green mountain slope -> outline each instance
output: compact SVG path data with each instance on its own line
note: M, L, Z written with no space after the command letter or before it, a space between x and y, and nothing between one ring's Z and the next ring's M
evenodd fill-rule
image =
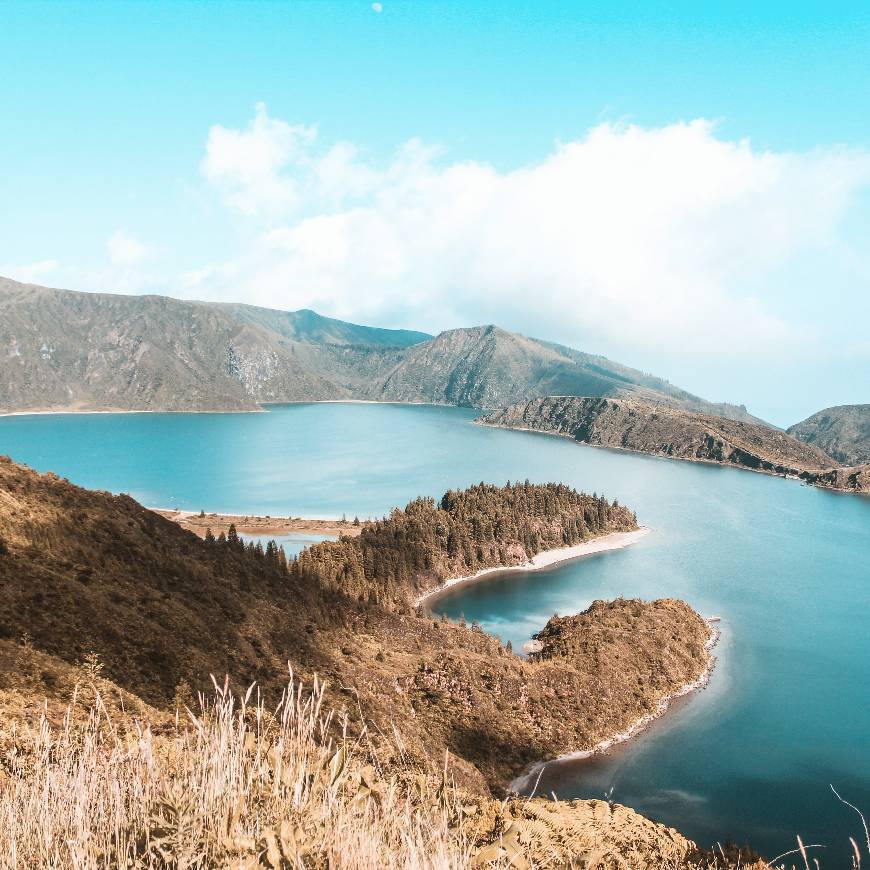
M647 398L673 405L750 421L755 419L741 407L708 402L657 378L608 359L506 331L494 325L451 330L405 351L392 370L368 392L368 397L396 401L429 401L484 408L497 408L523 399L554 394L569 395L617 396Z
M318 344L352 345L368 347L403 348L417 344L432 338L431 334L410 330L394 330L358 325L323 316L311 310L283 311L236 303L228 303L217 306L227 312L235 320L257 326L289 340Z

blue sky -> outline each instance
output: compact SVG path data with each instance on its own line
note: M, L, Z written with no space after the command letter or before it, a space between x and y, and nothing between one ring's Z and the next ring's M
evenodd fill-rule
M0 12L0 274L57 286L247 301L291 308L307 305L348 319L433 330L488 321L578 346L650 370L709 398L746 402L753 411L785 425L825 405L870 400L870 244L870 63L870 13L859 4L497 3L362 2L6 3Z

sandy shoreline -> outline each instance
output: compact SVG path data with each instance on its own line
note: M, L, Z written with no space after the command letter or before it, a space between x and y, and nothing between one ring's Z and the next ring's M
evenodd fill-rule
M475 581L489 574L522 571L537 571L567 561L598 553L624 548L636 542L647 535L652 530L642 526L635 530L627 532L615 532L572 546L543 551L534 556L529 562L512 566L498 566L482 569L474 574L450 579L443 582L436 588L418 597L414 602L415 607L420 606L426 601L458 585Z
M707 665L702 673L696 680L686 684L676 691L664 697L659 703L656 710L639 718L623 731L601 741L591 748L567 753L548 760L534 763L513 780L508 787L508 791L527 796L526 791L531 785L535 785L544 769L549 765L569 761L586 759L594 755L606 752L614 746L628 741L646 728L665 713L673 701L699 689L706 687L715 665L716 659L710 653L720 639L721 632L707 619L710 634L705 646L709 656Z
M267 413L270 407L277 407L285 405L326 404L357 404L426 406L441 407L460 407L445 403L418 401L339 399L328 399L320 400L311 399L276 402L259 402L256 408L224 409L198 409L176 410L154 409L102 409L58 408L8 411L0 411L0 417L70 415L127 414L236 414ZM473 409L479 411L485 409Z
M151 507L150 510L194 533L203 538L209 528L216 535L222 531L226 532L233 523L239 533L253 535L283 535L295 533L310 533L329 536L357 536L369 522L360 520L360 525L355 526L351 520L303 518L215 513L211 512L203 515L195 511Z

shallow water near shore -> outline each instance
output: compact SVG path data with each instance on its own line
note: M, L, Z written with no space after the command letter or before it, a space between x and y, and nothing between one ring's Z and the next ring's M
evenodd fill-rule
M750 842L771 856L794 846L797 832L807 842L826 843L824 867L848 866L848 836L860 834L860 819L831 795L829 782L849 801L870 812L870 532L870 499L827 492L761 474L584 447L559 438L472 426L473 411L429 406L315 404L273 407L265 414L64 415L0 418L0 451L41 470L52 470L82 485L129 493L145 504L222 512L321 517L377 516L417 495L439 496L446 489L484 480L500 484L509 479L558 480L629 504L654 531L634 546L533 572L496 575L454 588L437 599L436 608L455 618L461 614L518 647L554 613L578 612L598 597L682 597L704 615L722 615L717 667L708 688L676 702L666 715L639 736L602 757L550 766L539 783L538 793L600 798L612 786L614 799L675 827L704 844L728 838Z

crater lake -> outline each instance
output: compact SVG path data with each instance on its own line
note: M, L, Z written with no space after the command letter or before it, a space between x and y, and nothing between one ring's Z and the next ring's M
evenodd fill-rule
M592 448L557 437L472 426L476 411L446 407L361 404L271 405L263 414L96 414L12 416L0 419L0 451L43 472L50 470L84 486L128 493L147 506L278 516L375 518L421 494L439 497L445 490L483 481L501 484L508 480L559 481L627 503L653 532L631 547L533 572L514 572L455 587L432 605L454 619L463 615L518 648L553 615L583 611L594 599L681 597L704 615L721 615L718 662L708 687L683 699L642 734L604 756L548 766L538 785L538 794L612 799L675 827L705 846L728 837L772 855L794 848L796 833L806 842L824 843L829 866L848 862L848 836L863 833L856 813L835 799L830 784L855 805L870 813L870 605L870 499L813 489L794 481L740 470Z

